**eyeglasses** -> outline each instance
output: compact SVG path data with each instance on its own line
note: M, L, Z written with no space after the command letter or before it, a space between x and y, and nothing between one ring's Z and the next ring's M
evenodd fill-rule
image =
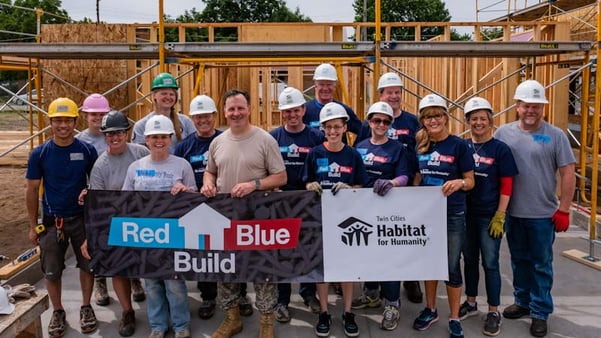
M432 120L441 121L444 115L445 114L436 114L438 115L434 115L426 116L423 118L425 121Z
M388 119L373 118L368 121L372 122L377 125L381 123L382 124L386 126L389 126L392 122L392 121Z
M105 135L110 137L119 136L123 136L127 134L127 131L125 130L119 130L115 131L111 131L105 132Z
M333 130L338 131L344 128L344 126L342 125L336 125L332 126L325 126L322 128L328 131Z

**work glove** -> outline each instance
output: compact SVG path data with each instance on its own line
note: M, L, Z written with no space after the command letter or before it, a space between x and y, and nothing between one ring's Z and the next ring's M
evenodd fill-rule
M558 209L554 214L551 219L554 225L556 233L557 232L564 232L568 230L569 224L569 216L570 216L568 212L565 212Z
M373 192L379 195L380 196L385 196L393 187L394 186L391 180L383 179L377 179L374 184L373 188Z
M505 216L505 212L497 210L494 215L489 224L489 225L488 229L490 237L494 239L498 239L503 237L504 232Z
M317 182L311 182L306 185L306 189L310 191L315 191L320 197L322 193L322 188L320 184Z
M349 185L343 182L336 182L331 189L333 195L336 195L340 189L349 189L353 188Z

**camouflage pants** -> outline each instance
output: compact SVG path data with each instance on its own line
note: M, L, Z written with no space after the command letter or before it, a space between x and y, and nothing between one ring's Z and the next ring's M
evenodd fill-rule
M277 301L277 285L273 283L253 283L256 296L255 304L258 310L262 313L271 313ZM240 297L240 283L218 283L218 300L220 305L223 309L227 309L238 306Z

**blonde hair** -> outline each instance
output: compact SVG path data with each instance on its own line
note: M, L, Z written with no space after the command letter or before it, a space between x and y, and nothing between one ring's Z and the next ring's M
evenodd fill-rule
M428 151L430 147L431 141L430 136L426 128L422 126L422 128L418 130L415 137L416 139L417 154L422 154ZM443 107L432 106L430 107L425 107L419 114L419 118L420 124L424 125L423 122L424 118L427 113L439 112L446 116L446 111ZM448 123L448 119L447 118L445 122L445 128Z

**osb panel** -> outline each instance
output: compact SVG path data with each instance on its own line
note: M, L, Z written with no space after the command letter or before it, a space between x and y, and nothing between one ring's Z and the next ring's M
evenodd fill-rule
M42 66L50 72L43 72L43 85L46 104L59 97L67 97L72 99L80 106L86 96L92 93L103 93L115 87L128 77L127 60L66 60L41 60ZM43 25L41 30L42 40L46 42L92 43L96 42L101 43L112 42L110 43L126 42L127 32L127 25L105 24L63 24L59 25ZM128 103L127 87L125 86L108 94L107 98L113 108L118 109L125 107ZM66 85L57 79L63 80L73 86ZM56 74L55 77L48 73Z
M248 26L242 25L239 30L239 40L245 42L272 42L276 41L285 42L321 42L333 40L329 36L329 27L325 25L304 24L264 24L253 26Z

